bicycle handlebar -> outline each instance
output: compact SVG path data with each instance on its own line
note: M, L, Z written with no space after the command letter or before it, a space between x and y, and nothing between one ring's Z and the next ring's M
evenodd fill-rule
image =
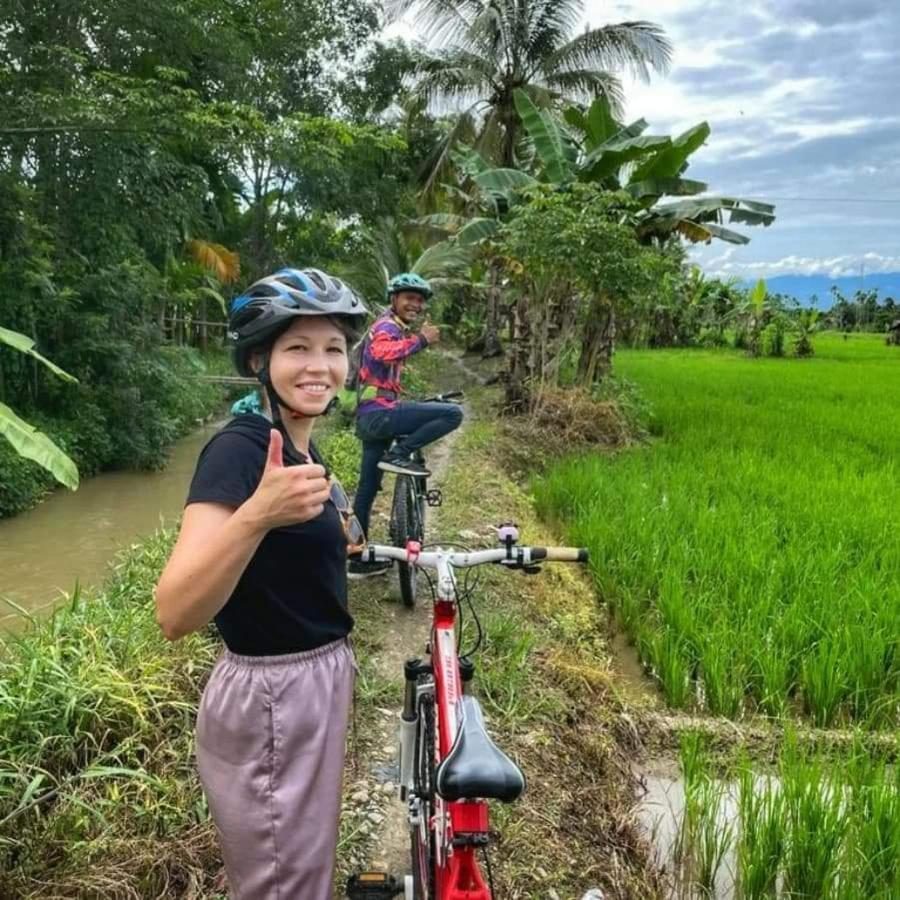
M412 554L408 549L385 545L371 544L362 552L362 560L370 562L394 560L402 562L411 562L426 568L437 568L439 558L443 557L454 568L465 568L490 563L497 563L513 567L531 566L546 561L571 562L588 562L588 552L587 548L561 547L534 547L515 545L484 550L470 551L447 551L440 549Z
M464 395L462 390L455 390L445 393L441 393L425 398L419 402L427 403L428 402L446 402L461 399Z

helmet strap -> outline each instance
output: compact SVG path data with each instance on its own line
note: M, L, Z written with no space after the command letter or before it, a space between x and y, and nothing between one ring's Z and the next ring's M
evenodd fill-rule
M289 433L284 424L281 413L281 408L288 410L290 417L295 419L310 418L326 415L339 406L340 401L337 396L333 397L322 412L311 416L294 409L282 400L276 391L272 383L269 371L269 353L264 356L262 365L256 374L264 390L269 403L272 425L282 433L288 455L302 464L308 460L305 454L297 450Z

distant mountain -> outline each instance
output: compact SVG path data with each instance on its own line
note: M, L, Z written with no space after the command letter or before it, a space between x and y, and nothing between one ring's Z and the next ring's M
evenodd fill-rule
M816 295L818 309L829 309L832 305L831 285L835 285L849 300L863 286L866 291L877 288L880 302L891 296L896 302L900 301L900 272L891 273L873 273L861 278L857 276L847 276L834 278L824 275L784 275L765 279L769 293L778 293L796 298L803 305L809 305ZM752 287L755 280L746 280L742 285Z

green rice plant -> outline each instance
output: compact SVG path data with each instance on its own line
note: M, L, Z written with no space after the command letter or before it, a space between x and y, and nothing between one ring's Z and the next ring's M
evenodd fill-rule
M737 844L738 889L743 900L757 900L776 896L777 880L787 841L784 796L776 780L770 778L759 779L754 773L748 759L739 768L738 783L739 836Z
M801 664L801 676L804 687L804 698L806 707L816 723L821 726L826 727L835 721L841 705L849 693L849 686L845 671L846 663L842 645L835 640L824 640Z
M667 701L673 706L684 707L690 703L692 696L692 689L686 664L683 646L675 636L667 630L657 630L650 633L647 638L649 658L653 673L659 681Z
M730 849L733 839L733 825L725 814L728 789L726 783L713 777L702 736L695 732L685 732L680 739L680 760L684 783L684 804L675 851L678 873L677 878L681 891L709 898L716 897L717 875Z
M836 884L841 855L842 843L847 830L843 795L839 780L827 777L829 769L823 759L802 759L792 751L783 760L781 775L789 837L784 858L784 890L787 896L812 899L827 897Z
M710 712L732 718L739 718L744 705L745 691L745 668L734 648L730 646L727 634L715 633L706 640L700 659L700 667L706 707Z
M766 713L775 717L782 717L786 712L788 699L792 691L791 666L790 658L782 646L773 647L767 639L762 648L756 651L753 662L757 683L757 698L760 708Z
M863 752L858 752L848 766L847 777L850 785L848 801L848 817L852 822L846 846L845 870L848 874L847 881L852 882L861 897L879 900L900 896L900 779L897 769L884 760L873 760Z
M896 728L900 723L900 547L896 537L895 511L900 505L900 467L895 450L900 444L900 369L886 347L867 336L849 343L823 333L813 359L754 359L726 350L622 351L617 358L620 371L647 393L663 438L646 447L561 461L533 484L540 512L571 526L572 535L591 548L598 584L659 679L672 705L689 706L697 696L690 683L699 678L707 705L729 715L742 716L745 706L735 698L740 685L758 709L780 717L803 709L815 725L830 725L850 720L872 728ZM713 633L734 655L717 657L708 640ZM638 636L649 627L654 639Z

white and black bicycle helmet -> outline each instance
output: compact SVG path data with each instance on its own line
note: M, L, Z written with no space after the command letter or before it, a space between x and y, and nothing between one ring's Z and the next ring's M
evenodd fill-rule
M247 378L255 376L249 363L252 352L266 350L297 316L320 315L340 317L351 335L361 332L369 312L361 299L351 288L339 279L315 268L301 269L285 268L254 283L232 302L229 320L229 336L233 344L235 365L239 373Z

